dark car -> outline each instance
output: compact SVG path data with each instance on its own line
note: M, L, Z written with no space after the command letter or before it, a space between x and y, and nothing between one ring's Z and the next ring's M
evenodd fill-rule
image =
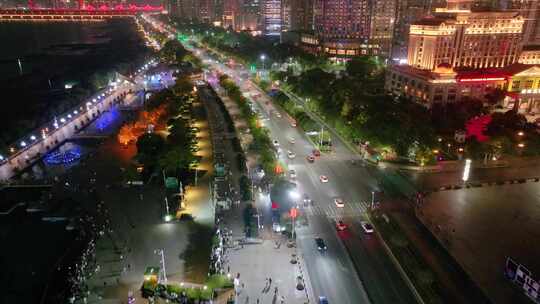
M319 251L323 251L327 250L327 247L323 239L319 237L317 238L315 238L315 243L316 241L317 248Z

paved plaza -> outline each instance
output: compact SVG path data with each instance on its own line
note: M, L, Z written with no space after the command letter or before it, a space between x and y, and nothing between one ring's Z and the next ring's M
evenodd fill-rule
M540 184L536 183L519 184L436 192L429 195L423 205L419 210L420 217L426 225L449 251L450 253L494 303L525 303L529 302L514 285L505 278L503 274L506 258L510 257L530 270L537 281L540 277L540 233L538 229L540 225Z

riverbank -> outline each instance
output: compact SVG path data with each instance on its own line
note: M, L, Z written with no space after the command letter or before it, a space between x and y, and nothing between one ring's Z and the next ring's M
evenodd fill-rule
M11 130L0 132L0 154L5 153L5 148L25 133L61 114L78 103L100 87L106 86L115 75L115 71L129 76L151 52L145 45L142 35L137 30L136 24L130 19L96 23L26 23L4 24L0 30L0 39L5 42L0 54L0 88L3 93L4 100L15 101L6 103L4 109L9 115L0 120L0 130Z

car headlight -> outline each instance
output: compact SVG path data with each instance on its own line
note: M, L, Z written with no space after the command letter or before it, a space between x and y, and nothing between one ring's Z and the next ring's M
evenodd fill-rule
M320 250L323 248L319 247L317 248Z

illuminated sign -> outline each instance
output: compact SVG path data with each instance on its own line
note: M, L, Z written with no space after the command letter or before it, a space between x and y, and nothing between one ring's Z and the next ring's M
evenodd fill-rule
M475 82L492 81L503 81L506 79L503 77L481 77L479 78L464 78L457 80L460 82Z

